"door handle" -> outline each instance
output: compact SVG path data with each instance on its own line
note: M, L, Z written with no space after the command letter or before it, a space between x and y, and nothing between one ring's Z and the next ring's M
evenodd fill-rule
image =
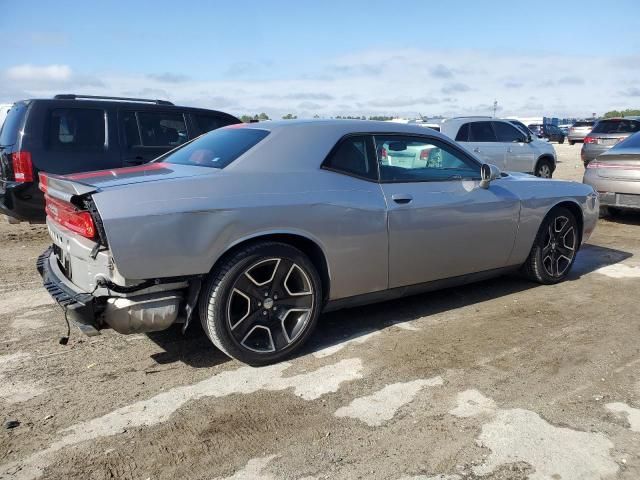
M410 203L413 199L412 195L406 194L394 194L392 195L392 199L395 203L402 204L406 204Z
M473 150L473 152L478 153L480 153L480 149L479 147L475 147Z

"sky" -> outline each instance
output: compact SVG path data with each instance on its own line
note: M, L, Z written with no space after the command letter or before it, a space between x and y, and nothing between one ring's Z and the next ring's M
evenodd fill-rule
M495 99L500 116L536 116L585 117L615 109L640 108L640 0L574 1L559 0L540 1L408 0L239 1L141 0L80 1L0 0L0 102L70 93L126 96L169 99L177 104L217 109L238 115L265 112L275 119L289 112L299 116L376 115L411 116L491 115Z

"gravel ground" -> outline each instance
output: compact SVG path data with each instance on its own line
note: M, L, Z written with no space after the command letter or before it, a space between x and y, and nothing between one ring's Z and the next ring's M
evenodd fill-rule
M109 331L91 339L74 332L67 346L58 345L58 338L65 333L63 315L41 286L33 263L48 242L44 227L0 223L0 419L20 421L15 429L0 428L0 478L129 479L324 479L561 479L640 478L640 327L638 291L640 284L640 215L626 215L614 221L602 220L588 245L580 253L569 281L556 286L537 286L512 276L377 305L324 315L311 342L299 356L285 363L256 370L229 360L211 346L197 326L183 336L177 328L150 335L121 336ZM557 145L560 161L555 177L580 180L583 170L579 157L580 146Z

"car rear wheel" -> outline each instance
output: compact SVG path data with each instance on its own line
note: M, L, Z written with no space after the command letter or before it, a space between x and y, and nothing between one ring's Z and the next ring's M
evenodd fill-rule
M545 159L543 159L538 162L535 172L534 172L537 177L546 178L551 178L553 173L553 169L552 165L550 161Z
M568 141L569 145L573 146L573 145L577 142L570 140Z
M321 311L322 289L317 271L304 253L287 244L275 242L264 242L245 247L228 258L212 272L201 293L199 304L200 317L205 331L214 345L229 356L245 363L256 366L278 362L300 347L307 339L314 328Z
M538 232L528 258L522 268L524 274L531 280L543 284L553 284L563 281L567 276L574 262L579 245L580 238L577 221L573 213L564 207L557 207L550 212L543 222Z
M558 142L559 144L563 144L565 140L565 137L563 136L561 137L560 138Z

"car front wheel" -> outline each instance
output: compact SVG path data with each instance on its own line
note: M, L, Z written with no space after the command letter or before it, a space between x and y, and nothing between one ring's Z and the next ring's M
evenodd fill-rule
M553 168L551 163L549 160L543 159L538 162L535 172L535 176L543 178L551 178L553 173Z
M557 207L550 212L543 222L538 232L528 258L522 268L523 272L529 279L542 284L553 284L563 281L567 276L574 262L579 245L580 238L577 220L571 211L563 207Z
M214 345L229 356L245 363L256 366L275 363L288 356L305 342L314 328L321 311L322 289L318 273L306 255L299 250L287 244L276 242L265 242L251 245L237 251L213 270L200 295L199 310L203 328Z

